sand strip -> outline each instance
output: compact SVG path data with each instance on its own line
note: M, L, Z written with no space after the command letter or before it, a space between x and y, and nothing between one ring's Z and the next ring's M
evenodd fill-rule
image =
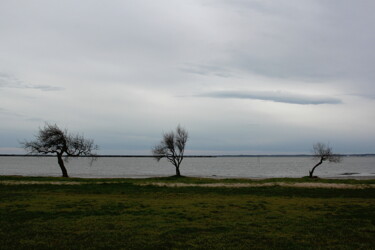
M0 181L0 184L3 185L47 185L77 185L84 184L86 183L71 181L26 181L8 180L3 180L5 181Z
M345 189L358 189L375 188L375 184L353 184L331 183L312 183L308 182L300 183L273 182L263 183L221 183L199 184L175 183L170 183L155 182L151 183L143 183L138 185L151 185L165 187L207 187L211 188L218 187L237 188L252 187L266 187L279 186L286 187L309 188L324 188Z

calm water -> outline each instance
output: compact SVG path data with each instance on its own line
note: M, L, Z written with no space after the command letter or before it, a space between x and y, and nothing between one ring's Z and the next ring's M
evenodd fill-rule
M297 177L306 176L316 161L310 157L215 157L213 158L185 158L181 166L181 174L188 176L213 177L242 177L246 178L255 177ZM106 158L98 158L90 167L90 160L86 158L70 159L66 166L71 177L89 177L93 178L104 177L129 177L136 178L160 176L170 176L175 174L175 170L173 166L164 160L157 162L152 158L127 158L110 157ZM46 176L60 176L61 172L57 163L57 159L53 157L0 157L0 175ZM315 174L322 177L344 177L346 173L351 173L351 177L370 176L375 178L375 157L344 157L342 162L337 164L331 163L324 163L316 169Z

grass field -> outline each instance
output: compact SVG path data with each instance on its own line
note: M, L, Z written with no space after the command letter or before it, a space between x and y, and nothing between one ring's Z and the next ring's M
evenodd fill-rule
M226 187L163 187L148 185L155 182L178 183L221 183L314 182L360 184L374 184L375 180L316 180L302 179L236 180L227 180L188 178L116 179L95 179L23 177L12 177L0 176L0 249L174 249L343 249L375 249L375 188L355 189L296 188L278 186L230 188ZM51 182L74 182L82 185L52 185ZM40 184L26 184L32 181ZM14 185L17 181L23 185Z

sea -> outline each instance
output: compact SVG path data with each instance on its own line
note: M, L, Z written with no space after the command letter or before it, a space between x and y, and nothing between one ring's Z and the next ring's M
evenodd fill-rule
M304 156L281 156L237 157L220 156L218 157L188 157L183 160L180 169L182 175L194 177L227 178L262 178L285 177L300 177L307 176L309 171L318 161L312 157ZM88 158L70 158L65 164L70 177L93 178L140 178L170 176L175 175L175 170L174 166L164 159L157 161L151 157L99 157L93 162ZM56 157L5 156L0 156L0 175L39 176L61 176L61 172ZM345 156L340 163L331 163L325 162L315 170L314 175L327 178L375 178L375 156Z

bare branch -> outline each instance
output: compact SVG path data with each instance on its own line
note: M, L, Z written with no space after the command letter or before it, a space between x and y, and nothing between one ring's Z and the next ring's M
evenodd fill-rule
M313 145L313 147L314 157L322 159L323 161L336 162L340 162L341 160L341 156L333 154L333 151L331 146L321 143L317 143Z
M35 154L44 154L55 153L59 152L60 153L64 151L66 147L66 143L65 134L61 129L59 129L57 125L45 124L45 128L39 128L38 134L36 135L36 139L33 141L26 141L22 143L24 149L30 153Z
M58 161L61 168L63 172L63 176L67 177L67 172L66 170L62 158L64 155L66 160L70 157L83 156L87 156L92 157L92 161L96 159L96 155L93 151L97 150L98 146L94 144L93 140L89 139L86 139L82 136L78 134L76 135L68 134L67 130L62 130L55 124L53 125L46 123L44 128L39 128L38 134L36 136L35 140L31 141L25 141L21 144L24 148L27 151L31 154L56 154L58 157Z
M161 145L157 145L153 148L152 153L154 158L158 161L163 158L166 157L167 153L165 146L160 144Z
M153 157L158 161L164 157L176 167L176 175L179 176L180 174L179 168L184 156L184 152L185 148L188 138L188 132L179 125L176 127L176 132L172 131L168 133L163 133L163 138L159 144L155 146L152 150Z
M319 162L309 171L309 175L311 179L313 176L314 170L325 161L336 163L341 162L341 156L339 155L333 154L333 152L332 148L328 145L321 143L317 143L313 145L313 152L314 158L320 159L319 160Z

